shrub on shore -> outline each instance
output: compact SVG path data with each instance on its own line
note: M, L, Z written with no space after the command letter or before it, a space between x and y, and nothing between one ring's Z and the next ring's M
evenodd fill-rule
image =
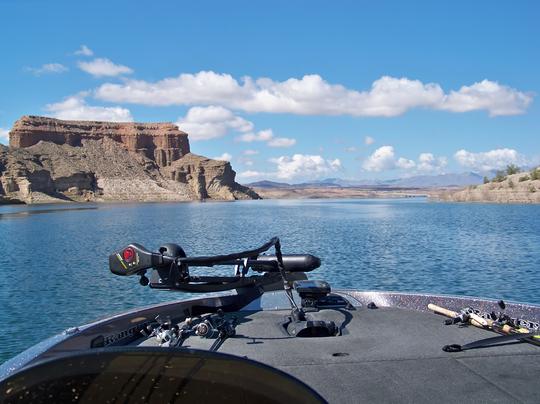
M506 180L506 176L504 171L500 170L499 169L496 173L496 174L492 181L495 182L502 182Z
M508 164L506 168L506 175L511 175L516 174L520 172L522 172L521 171L519 167L513 164Z

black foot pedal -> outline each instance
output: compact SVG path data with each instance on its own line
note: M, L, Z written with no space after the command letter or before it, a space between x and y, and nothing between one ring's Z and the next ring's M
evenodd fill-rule
M291 321L286 327L288 334L295 337L305 338L320 337L329 337L337 335L338 331L337 327L333 321L323 321L319 320L313 321L307 320L309 321Z

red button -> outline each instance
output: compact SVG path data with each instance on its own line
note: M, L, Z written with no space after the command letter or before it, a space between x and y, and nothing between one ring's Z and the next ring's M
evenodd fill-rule
M135 256L135 251L130 247L129 247L125 249L122 254L123 258L126 262L132 262Z

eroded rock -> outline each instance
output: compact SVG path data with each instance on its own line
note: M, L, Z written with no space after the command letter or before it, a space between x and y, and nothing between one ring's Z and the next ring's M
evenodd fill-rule
M181 201L211 199L227 200L260 198L254 191L235 182L235 173L229 162L213 160L190 153L188 135L172 124L121 123L74 121L64 121L50 118L26 116L17 121L10 133L10 148L0 145L0 203L21 201L28 203L59 201Z

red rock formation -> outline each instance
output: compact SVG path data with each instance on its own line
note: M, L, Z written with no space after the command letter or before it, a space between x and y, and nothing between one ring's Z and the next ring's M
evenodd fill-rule
M179 201L212 199L219 200L256 199L260 198L254 191L235 182L235 173L229 162L210 159L190 153L187 133L180 131L174 124L160 123L119 123L84 121L64 121L45 117L25 116L17 121L10 132L10 148L0 145L0 203L11 203L15 202L34 203L65 201Z
M186 133L179 130L177 126L171 123L125 123L86 121L69 121L37 116L24 116L13 125L10 135L10 147L25 148L34 145L41 141L53 142L60 145L65 144L73 146L80 146L83 139L94 140L109 138L118 142L129 151L140 153L153 160L161 167L168 166L174 161L179 159L190 151L188 137Z

